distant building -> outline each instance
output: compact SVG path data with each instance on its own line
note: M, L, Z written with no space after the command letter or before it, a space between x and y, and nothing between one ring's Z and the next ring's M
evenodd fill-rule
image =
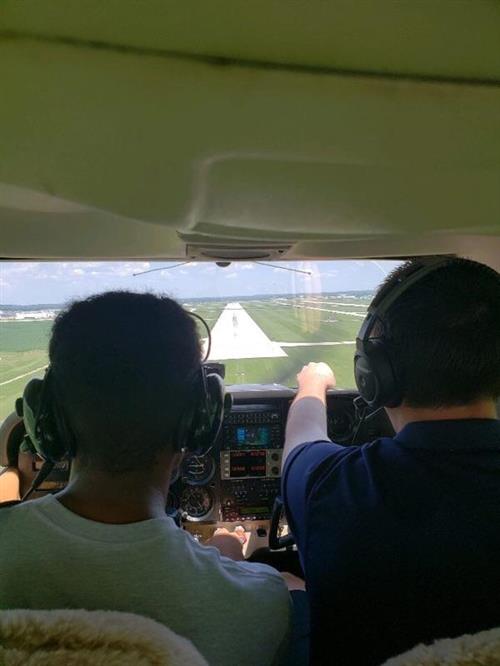
M6 310L0 310L0 321L34 321L53 320L57 314L59 310L50 309L45 310L24 310L20 311Z

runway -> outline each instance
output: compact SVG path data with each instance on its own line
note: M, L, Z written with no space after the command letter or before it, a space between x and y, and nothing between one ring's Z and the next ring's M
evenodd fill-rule
M211 332L212 342L211 352L208 360L218 361L223 360L257 358L286 357L286 353L278 343L271 341L268 337L241 305L237 302L228 303L220 315Z
M282 347L310 347L327 346L350 345L354 345L356 344L355 340L351 341L337 341L315 342L277 342L277 344Z

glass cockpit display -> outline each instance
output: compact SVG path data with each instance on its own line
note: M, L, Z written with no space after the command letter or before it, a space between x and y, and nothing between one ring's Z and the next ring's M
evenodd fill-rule
M266 476L267 462L267 455L266 451L251 450L247 451L231 451L229 455L229 474L230 478L257 477L262 477Z
M270 426L238 426L236 429L236 443L238 447L244 447L248 445L259 446L265 448L269 446L271 439L271 431Z

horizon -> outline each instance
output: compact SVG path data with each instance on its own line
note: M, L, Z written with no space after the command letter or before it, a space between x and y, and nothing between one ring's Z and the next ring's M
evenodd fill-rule
M231 299L244 301L280 297L294 297L298 298L305 297L324 296L335 295L340 297L344 295L349 296L367 294L372 294L374 290L364 289L359 290L325 291L320 292L284 293L255 294L251 295L237 295L231 296ZM0 304L0 310L17 308L24 309L34 308L41 309L55 309L65 307L70 301L56 303L34 303L22 304L16 303ZM186 297L182 300L192 303L201 302L216 302L226 299L219 297L210 297L198 297L194 298ZM132 290L122 290L126 292Z
M226 267L219 267L213 262L190 262L186 263L139 261L115 262L60 262L0 261L0 307L20 307L35 306L59 307L70 301L82 299L94 294L115 290L161 293L180 301L243 299L276 296L334 294L364 292L373 292L385 277L401 261L385 260L323 260L319 261L281 261L268 265L255 262L234 262Z

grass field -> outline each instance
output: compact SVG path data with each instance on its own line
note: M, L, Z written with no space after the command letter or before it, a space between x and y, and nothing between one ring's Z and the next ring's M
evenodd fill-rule
M22 395L23 388L29 379L43 375L43 369L47 361L47 348L50 331L52 325L52 321L1 321L0 326L0 421L13 411L16 398Z
M297 372L309 361L325 361L333 366L337 379L337 385L342 388L354 387L353 368L354 341L369 302L368 298L341 298L335 294L300 298L283 296L239 301L241 305L272 342L282 343L286 356L280 357L226 360L226 383L278 383L295 386ZM47 347L52 321L0 321L0 421L13 410L15 399L20 396L27 381L33 377L43 376L43 369L47 362ZM185 307L204 317L212 329L227 304L227 301L185 302ZM352 343L329 346L322 344L328 342ZM206 336L200 326L200 335Z

